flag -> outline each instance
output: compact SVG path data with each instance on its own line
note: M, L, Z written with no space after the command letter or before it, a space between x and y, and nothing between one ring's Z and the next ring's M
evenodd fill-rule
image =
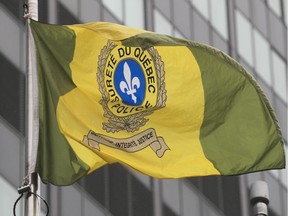
M193 176L224 175L234 175L264 170L285 168L285 162L282 135L273 111L266 97L256 82L239 63L220 51L207 45L110 23L103 22L64 26L44 24L32 20L31 25L36 47L39 90L39 116L40 126L38 151L36 169L43 181L58 185L68 185L106 164L120 163L147 175L159 178L177 178Z

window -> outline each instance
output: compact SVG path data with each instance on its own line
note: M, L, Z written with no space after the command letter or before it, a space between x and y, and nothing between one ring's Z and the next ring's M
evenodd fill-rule
M182 34L188 38L190 38L191 34L191 19L190 12L191 12L189 3L188 3L184 0L178 0L176 4L176 1L174 1L173 7L173 23L178 29Z
M68 186L66 187L61 187L61 193L60 197L61 201L61 215L81 215L82 209L82 200L83 202L81 195L80 188L72 186Z
M132 203L132 215L143 216L149 215L153 215L153 195L150 190L149 190L139 181L131 175L130 176L130 180L132 191L130 203Z
M217 48L226 53L229 53L229 49L226 41L222 39L224 38L220 37L218 33L214 31L212 31L212 45Z
M254 29L253 34L254 38L255 60L255 66L257 74L259 74L262 79L263 79L270 87L272 83L271 78L271 73L270 54L270 49L269 44L262 35L258 31Z
M127 168L127 172L128 170L132 176L133 174L133 177L143 184L147 189L151 189L151 177L150 177L139 172L135 171L132 170Z
M112 0L104 0L106 1L102 1L103 5L120 21L123 22L124 18L123 7L124 4L123 0L116 0L118 1Z
M180 214L180 199L179 188L180 190L179 184L179 180L163 180L162 183L162 194L164 202L172 209L175 213Z
M65 11L68 14L70 14L70 17L77 17L78 13L78 1L76 0L59 0L58 3L58 8L59 6L63 7L59 10ZM58 17L59 17L61 21L62 18L62 20L66 18L67 17L60 12L62 11L58 11ZM67 22L67 24L71 24L74 22Z
M209 15L208 0L190 0L194 7L208 20L209 20Z
M173 31L173 28L171 24L158 10L154 10L154 31L158 33L163 34L172 35Z
M20 1L16 0L8 0L10 1L4 0L0 0L1 4L0 2L0 6L2 3L4 7L5 6L16 18L23 18L19 16L21 12L20 9L19 5ZM3 22L2 22L3 20L1 19L1 24L5 23Z
M274 11L277 15L278 16L280 17L282 15L281 8L281 0L267 0L268 5L272 11Z
M144 15L144 4L143 0L125 0L125 24L132 27L135 27L143 29L145 28ZM116 4L114 3L118 1L113 1L113 4ZM104 0L103 2L105 2Z
M23 56L25 56L24 47L25 39L24 30L23 26L19 25L18 21L13 17L9 14L2 10L0 10L1 29L6 29L1 31L0 32L0 38L3 39L0 44L0 53L2 54L18 68L20 69L24 67L21 64L24 59Z
M191 216L193 211L193 215L201 215L201 209L200 207L202 202L204 202L200 199L199 195L196 190L193 190L193 188L189 182L183 182L182 187L182 193L183 199L182 197L183 203L183 215L186 216Z
M287 190L287 170L285 169L281 170L280 171L280 178L281 182L286 188ZM287 152L288 154L287 149L287 141L285 145L284 144L284 149L286 157L287 157Z
M203 16L206 20L209 20L212 25L213 28L226 40L228 39L228 33L227 12L227 4L226 0L220 0L216 1L212 0L190 0L193 5Z
M85 23L86 22L93 22L99 20L100 20L100 7L98 2L94 0L87 0L85 1L80 1L80 5L81 4L78 10L80 10L80 20Z
M286 103L287 103L287 75L286 71L285 62L279 57L280 56L273 51L272 52L272 62L273 80L273 87L277 95Z
M15 187L10 184L0 175L0 186L1 190L0 197L0 214L3 215L11 215L13 207L14 202L15 202L19 195L16 190ZM23 204L23 200L24 200L23 198L21 202L20 200L19 202L16 209L16 215L23 215L21 214L20 214Z
M192 16L193 29L194 29L193 33L193 37L196 41L208 44L210 44L210 31L209 23L201 16L195 11L193 11Z
M0 110L0 115L4 118L19 131L24 134L25 132L24 116L25 114L25 100L24 102L25 94L25 78L24 74L19 71L13 64L0 54L0 99L1 103Z
M253 66L253 61L252 42L252 29L251 25L247 19L238 11L236 11L236 25L237 43L237 47L239 55L251 66Z
M104 0L106 1L102 1L103 5L121 22L128 26L135 27L143 29L145 27L144 16L144 4L143 0L116 0L118 1L112 0Z
M131 197L131 188L132 186L128 180L128 174L126 170L119 164L112 164L114 165L108 167L109 177L108 182L109 190L108 192L109 196L109 209L112 214L117 215L129 215L129 208L130 210L132 206Z
M286 0L283 2L284 8L284 22L286 23L286 27L288 23L287 8L287 0Z
M173 34L173 36L179 38L186 39L184 35L183 37L183 33L182 35L178 30L174 29Z
M211 22L213 26L218 32L222 36L227 40L228 39L228 35L227 18L227 13L226 2L225 0L221 0L215 1L212 0L211 3Z

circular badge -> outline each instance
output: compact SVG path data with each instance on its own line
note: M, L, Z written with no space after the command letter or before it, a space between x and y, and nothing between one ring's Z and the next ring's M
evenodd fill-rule
M156 50L152 47L144 51L141 47L128 47L120 45L117 45L110 41L108 41L107 45L101 50L98 61L98 65L97 78L102 98L100 102L104 110L104 117L108 118L110 122L103 122L103 128L108 132L116 132L122 130L133 131L137 130L148 121L144 117L151 114L155 110L165 106L166 98L166 93L164 79L164 67L161 58Z

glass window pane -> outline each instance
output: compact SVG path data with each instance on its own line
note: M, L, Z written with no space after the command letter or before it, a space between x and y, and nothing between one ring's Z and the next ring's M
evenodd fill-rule
M129 177L131 177L132 193L132 200L129 201L132 202L132 209L133 214L132 215L142 216L153 215L153 199L152 192L145 187L142 183L132 176Z
M247 19L238 11L236 11L236 19L237 47L239 55L246 61L251 65L249 66L253 66L252 43L252 36L251 38L252 33L252 29L251 25Z
M163 204L162 207L163 211L162 209L163 213L163 215L168 216L177 216L180 214L177 214L170 208L171 207L165 204Z
M274 96L275 106L274 106L275 108L276 116L278 120L278 123L282 132L283 137L287 139L287 132L288 134L287 125L287 108L287 104L283 104L285 103L277 97Z
M206 197L216 206L220 208L220 203L219 196L221 188L219 186L220 178L217 176L208 176L204 178L203 179L202 181L203 185L202 192L205 196Z
M205 44L210 44L210 30L208 21L207 21L201 16L197 12L193 11L192 15L193 35L193 39L198 42L207 43Z
M110 212L115 215L129 215L129 205L131 208L131 200L129 199L131 195L128 189L129 188L128 183L128 174L126 170L124 169L122 165L118 164L114 164L111 166L109 166L109 202Z
M84 178L85 183L84 186L84 187L89 194L100 203L104 206L106 205L105 201L106 199L105 192L107 181L105 178L105 171L106 167L102 167L96 171L91 173Z
M269 173L277 179L281 178L280 177L280 170L269 170L268 173Z
M173 35L173 36L179 38L186 39L185 36L183 36L180 32L175 29L174 28Z
M275 215L284 215L282 211L281 213L282 207L281 209L282 201L281 203L282 196L280 195L281 191L281 188L277 180L269 174L265 172L263 172L265 180L267 183L269 187L269 201L270 199L269 205L269 209L271 209L274 213L275 211ZM271 215L270 213L269 215Z
M84 216L96 216L94 215L100 216L104 216L108 214L105 214L105 209L101 206L92 198L88 195L86 193L84 197L83 195L84 209L85 215L81 215Z
M186 37L190 37L191 36L191 32L190 27L191 29L190 18L190 6L186 1L182 0L178 0L173 6L173 12L174 16L173 17L173 21L175 25Z
M70 10L65 6L58 2L58 14L61 15L57 17L59 17L58 22L62 24L72 24L79 23L77 19L75 14L77 13L72 13L72 11Z
M87 0L85 1L80 1L81 7L79 8L80 12L80 18L82 22L92 22L98 20L100 20L100 7L98 2L94 0Z
M285 46L287 39L287 29L283 23L274 13L270 12L268 13L269 21L269 39L271 43L278 51L283 57L286 57L287 55L287 47Z
M1 190L0 197L0 215L12 215L13 205L16 200L19 196L19 195L15 187L10 184L0 175L0 186ZM17 206L16 207L16 215L17 215L21 216L23 212L22 210L23 208L23 203L24 197L19 201Z
M68 10L66 11L72 15L72 16L77 17L78 13L78 1L76 0L59 0L58 3L58 7L60 4L62 8L63 7L64 10ZM58 11L58 16L63 19L65 19L65 15L62 14L61 11ZM70 24L72 23L68 23L66 24ZM63 17L64 15L64 18Z
M82 198L80 193L79 188L72 186L69 186L65 187L61 187L61 214L62 216L75 215L81 215Z
M250 0L236 0L236 4L239 9L248 17L250 17L250 11L251 7L250 4Z
M268 43L262 35L256 30L255 29L253 33L254 38L255 50L255 65L256 71L269 86L270 86L272 82L271 79L271 72L270 53L270 48Z
M24 53L19 50L24 46L20 43L24 43L23 42L20 38L23 34L23 39L25 38L23 32L23 28L22 28L14 17L12 17L3 10L0 10L0 18L1 28L6 30L4 30L0 31L0 38L2 39L0 44L0 48L1 54L2 54L8 59L18 68L23 70L21 63L22 60L21 57Z
M208 20L209 20L209 15L208 4L208 0L190 0L195 8Z
M286 24L287 27L288 22L287 9L287 0L286 0L283 2L284 6L284 20Z
M254 0L256 1L251 1L252 3L252 9L253 13L252 18L254 26L267 38L268 36L268 23L266 19L262 19L265 17L267 17L267 7L264 1Z
M287 102L287 75L286 70L285 63L276 53L272 51L272 60L273 76L273 87L277 95L285 102Z
M241 184L239 182L240 180L238 176L223 176L222 178L221 176L222 183L221 181L222 188L222 192L219 192L223 194L224 210L225 215L235 215L240 214L239 211L241 208L241 194L239 185Z
M165 14L170 20L171 17L171 13L172 13L171 9L172 5L171 7L172 4L171 1L155 0L153 1L155 6L156 6L158 10Z
M173 29L172 25L171 24L158 10L154 10L154 31L161 34L172 35Z
M167 204L175 213L180 214L180 200L179 195L180 197L179 190L179 180L163 180L162 183L163 183L162 186L163 199L166 205Z
M104 9L103 7L101 15L103 20L103 21L108 22L117 23L121 23L121 21L118 21L120 20L116 18L114 14L113 16L113 12L112 14L111 11L105 8Z
M151 187L151 177L148 176L136 171L131 170L133 169L128 169L127 167L127 171L131 173L130 174L134 175L132 176L134 177L139 181L148 189L152 188Z
M192 184L188 183L183 183L182 187L183 205L183 216L191 216L193 211L193 215L201 215L200 210L201 212L201 208L199 208L201 201L199 197L199 195L196 190L193 190L193 186L189 186Z
M228 44L226 42L222 37L220 37L218 33L214 31L212 31L212 42L213 46L219 49L223 52L227 53L228 55L229 51Z
M226 2L225 0L221 0L215 1L212 0L211 3L211 22L213 26L224 38L224 39L228 39L228 35L227 18L227 13Z
M269 7L279 16L281 16L281 4L280 0L267 0Z
M20 72L17 68L0 53L0 99L1 103L0 108L0 115L5 119L13 126L18 130L24 134L25 132L24 120L25 110L25 105L24 101L25 95L25 78L24 74Z
M116 0L118 1L112 0L104 0L106 1L102 1L103 5L111 12L112 12L115 17L121 21L123 21L123 0Z
M125 0L125 24L128 26L135 27L139 28L144 29L144 4L143 0Z
M5 178L9 179L10 182L15 185L18 185L22 179L23 176L20 175L21 170L24 169L24 145L22 144L23 140L24 139L17 135L13 129L5 124L5 123L0 116L0 119L0 154L0 172ZM6 165L8 164L9 166Z
M281 183L286 186L286 190L288 185L287 176L287 169L284 169L279 172L281 172L280 177L281 175ZM287 149L287 142L284 146L284 149L286 157L287 157L287 152L288 154ZM286 165L287 163L287 158L286 160ZM287 194L287 191L286 192Z
M255 78L255 72L253 68L251 66L247 65L246 61L242 60L244 59L239 58L239 62L249 74Z
M6 1L8 0L2 0L1 3L4 6L11 12L12 12L12 13L16 18L21 19L22 17L20 15L22 11L22 10L20 11L21 8L19 6L19 1L17 0L12 0ZM2 8L2 5L1 6ZM2 23L2 20L1 21Z
M275 108L274 98L273 100L274 96L275 98L275 94L273 94L273 92L271 88L271 87L268 86L266 82L262 81L264 80L257 77L256 80L262 89L270 103L270 104L274 110Z

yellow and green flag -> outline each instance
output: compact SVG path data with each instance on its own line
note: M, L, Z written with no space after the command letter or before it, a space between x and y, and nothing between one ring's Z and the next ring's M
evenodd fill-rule
M40 134L36 169L43 181L58 185L69 185L105 164L120 163L147 175L159 178L176 178L192 176L223 175L235 175L263 170L285 168L285 162L282 136L272 109L261 89L252 77L235 61L217 49L203 44L109 23L93 23L63 26L44 24L32 20L31 26L36 46L39 93Z

